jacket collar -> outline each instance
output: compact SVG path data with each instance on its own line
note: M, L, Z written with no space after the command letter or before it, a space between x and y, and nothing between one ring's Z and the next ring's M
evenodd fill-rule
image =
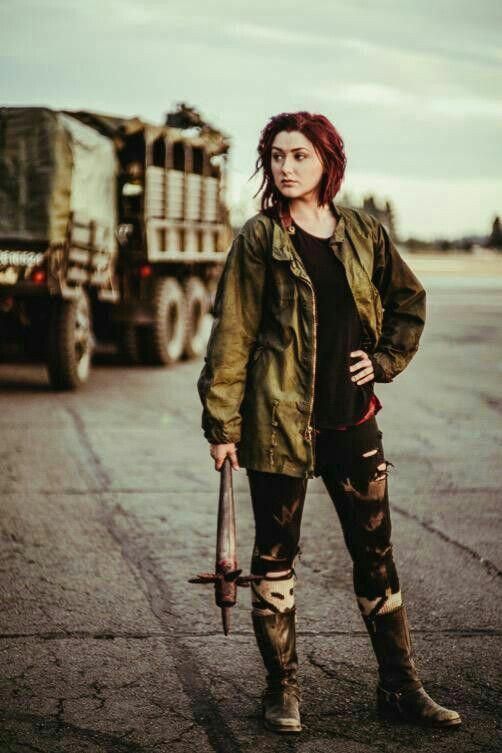
M273 236L272 253L275 258L282 260L292 260L293 256L291 240L288 236L292 234L291 229L294 233L293 221L287 207L278 210L278 219L274 219L273 228ZM332 210L337 220L336 228L330 240L330 245L338 244L342 244L345 239L347 227L351 223L341 208L337 205L333 199L331 203Z

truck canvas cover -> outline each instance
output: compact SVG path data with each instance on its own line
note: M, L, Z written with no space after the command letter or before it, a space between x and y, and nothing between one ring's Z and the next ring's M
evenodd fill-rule
M113 142L103 134L67 114L44 108L0 108L0 239L23 243L57 244L65 241L71 212L81 223L96 222L96 245L113 254L116 248L115 231L117 219L117 175L119 167Z

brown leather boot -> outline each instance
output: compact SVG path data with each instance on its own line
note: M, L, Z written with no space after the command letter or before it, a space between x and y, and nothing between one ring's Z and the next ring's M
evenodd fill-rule
M300 691L297 679L298 662L296 648L295 609L285 613L276 613L269 615L260 615L252 612L253 626L258 646L268 673L267 680L267 687L262 696L264 725L272 731L283 733L299 733L302 729L299 710Z
M456 711L445 708L436 703L426 692L418 676L412 656L412 647L408 621L405 606L401 606L391 612L369 618L362 616L370 636L379 667L380 682L377 688L377 709L380 716L389 720L403 720L423 726L448 727L461 724L461 717Z

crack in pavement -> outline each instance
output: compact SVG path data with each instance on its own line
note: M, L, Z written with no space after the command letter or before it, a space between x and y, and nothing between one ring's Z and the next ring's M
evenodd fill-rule
M12 743L16 745L15 749L10 747L7 749L3 749L2 753L19 753L19 749L18 745L22 746L23 750L27 751L31 751L34 753L46 753L46 752L30 743L23 741L17 741L17 740ZM4 740L1 742L8 744L8 741Z
M502 571L491 561L483 557L475 550L455 539L445 534L442 530L431 524L414 514L397 505L393 504L392 510L417 523L426 530L436 535L444 541L456 547L466 553L479 562L488 574L497 578L502 576Z
M63 407L71 417L75 427L78 439L86 454L89 460L90 465L94 472L90 477L99 487L99 493L109 489L111 482L110 477L106 470L103 466L101 460L95 451L86 430L85 425L79 413L64 400Z
M175 737L163 740L154 746L154 749L158 749L160 745L164 746L165 745L171 745L174 743L181 742L185 736L195 728L196 725L193 721L184 731L180 733ZM162 750L166 750L163 747Z
M223 717L209 685L201 674L197 659L186 645L177 631L169 632L165 639L169 654L174 660L176 673L190 702L194 720L205 732L210 746L218 753L238 753L241 749L240 745ZM139 527L135 518L117 505L110 511L103 505L104 522L110 534L120 547L125 561L140 574L146 588L146 596L152 613L161 626L163 623L163 613L166 607L174 619L178 620L173 611L174 600L164 579L156 573L154 562L145 555L144 551L136 546L133 539L129 539L121 533L114 520L117 511L127 519L130 531L133 525Z
M207 482L200 480L196 487L192 488L179 489L179 487L122 487L110 485L104 489L100 487L87 487L83 489L71 487L60 487L53 489L30 487L29 492L33 495L39 494L45 496L86 496L90 494L99 494L104 492L116 494L149 494L153 495L174 494L178 496L191 496L202 491L207 493ZM497 485L485 486L464 486L460 487L450 486L436 486L435 490L438 495L455 495L460 492L464 494L484 494L500 491ZM18 494L20 488L16 487L11 489L0 486L0 492L6 494ZM309 489L308 496L327 496L324 490ZM194 479L199 477L193 474Z
M498 413L502 413L502 398L495 397L492 395L484 393L477 393L486 406L490 408L494 411Z
M117 735L75 725L58 718L49 718L27 713L15 713L5 712L0 709L0 720L6 723L13 722L30 724L32 728L42 736L61 737L65 734L87 742L93 742L107 748L110 753L149 753L149 750L138 744L132 743ZM11 731L4 728L3 733ZM19 743L18 738L14 742Z
M102 524L119 547L124 561L146 599L152 614L160 626L165 628L163 615L167 611L174 619L179 620L173 610L174 601L164 579L157 574L154 561L147 557L143 549L135 546L134 537L123 533L116 521L117 515L128 521L128 533L134 528L141 530L137 519L117 504L110 508L105 497L105 492L109 490L110 479L99 458L95 452L80 415L68 406L65 406L73 419L78 438L87 458L89 467L94 473L93 483L102 487L98 493L93 495L99 503ZM223 717L209 686L201 674L196 656L192 652L182 641L175 631L169 633L165 630L166 635L164 639L169 654L173 659L177 676L190 703L194 721L205 733L209 744L216 753L240 753L241 746Z
M309 652L307 654L307 661L315 668L320 669L323 674L331 679L335 679L339 682L346 682L352 685L355 685L359 687L366 687L366 682L362 682L354 677L349 677L342 674L341 675L333 669L325 666L325 665L314 657L313 653Z
M124 495L147 494L154 495L175 494L178 496L207 493L207 484L201 481L197 488L181 490L177 487L156 487L152 488L144 487L139 488L129 487L122 488L114 486L110 484L105 488L95 488L77 489L70 487L60 487L56 489L32 488L29 489L30 495L55 496L87 496L90 494L99 494L104 492ZM19 488L0 487L0 493L14 495L19 494Z
M164 631L145 633L97 633L82 631L67 631L36 633L0 633L0 640L38 639L42 641L61 640L134 640L173 639L173 628L169 628L169 631ZM441 628L437 629L423 628L412 628L412 633L420 635L450 635L461 638L465 638L481 636L488 637L502 637L502 628ZM367 631L355 629L356 630L297 630L295 634L299 636L326 637L349 636L367 636ZM222 630L201 632L176 630L176 635L185 638L206 638L213 637L222 638ZM233 629L231 635L239 637L254 636L253 632L249 630L239 630Z

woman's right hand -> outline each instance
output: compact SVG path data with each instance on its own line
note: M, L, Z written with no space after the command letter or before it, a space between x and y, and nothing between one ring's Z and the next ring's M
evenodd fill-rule
M237 457L236 447L235 443L229 443L225 444L210 444L210 455L215 461L215 470L220 471L227 456L228 455L230 459L232 468L235 470L239 470L240 468Z

